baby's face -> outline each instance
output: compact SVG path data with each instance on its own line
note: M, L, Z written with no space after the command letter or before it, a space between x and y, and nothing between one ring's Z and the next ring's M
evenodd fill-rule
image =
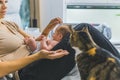
M53 39L54 40L59 41L63 38L62 37L61 35L63 34L59 33L56 29L55 32L52 37Z
M55 40L56 40L58 36L58 31L57 33L56 29L52 36L54 41Z

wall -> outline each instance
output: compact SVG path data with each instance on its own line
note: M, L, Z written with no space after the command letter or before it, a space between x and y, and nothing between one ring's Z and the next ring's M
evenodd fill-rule
M66 21L69 23L79 23L77 24L82 23L89 23L96 24L94 23L99 24L104 24L109 27L110 27L112 32L112 36L111 41L114 42L120 42L120 36L119 38L120 30L120 16L117 15L120 13L120 10L118 9L108 9L110 10L102 9L68 9L67 12Z
M120 0L65 0L69 3L107 3L105 4L110 3L120 3Z
M112 34L112 39L110 40L111 42L120 43L120 35L119 37L120 31L119 32L120 28L120 9L69 9L65 12L67 12L66 21L69 23L78 23L82 22L95 23L106 24L111 28ZM103 5L120 5L120 0L101 0L103 1L99 0L73 0L75 1L71 0L67 0L68 5L69 4L73 3L71 4L79 4L77 3L84 4L82 3L86 4L85 3L89 4L87 3L91 3L95 5L96 5L96 3Z
M63 18L63 19L65 23L67 19L65 18L68 17L64 14L66 14L66 9L65 11L66 6L64 6L68 3L70 3L70 1L75 2L76 1L80 1L78 2L82 1L85 2L83 1L94 3L114 3L112 2L117 3L119 2L120 4L120 0L101 0L103 1L97 0L86 0L88 1L84 0L85 1L81 0L40 0L40 30L42 31L46 26L52 18L56 17L60 17ZM112 30L112 37L113 35L112 41L114 42L115 41L120 42L120 40L119 33L120 35L119 28L120 30L119 26L110 26ZM114 19L111 18L110 20L110 17L107 18L111 21L109 22L113 23L115 25L120 25L115 23L117 22L118 21L119 21L118 18L118 17ZM110 16L106 14L105 17ZM103 18L102 18L103 21L105 19ZM103 16L104 17L104 13ZM117 21L115 20L117 19Z
M40 0L40 27L41 31L46 27L50 20L56 17L58 17L65 18L63 16L65 15L62 13L66 13L64 12L65 10L64 11L65 4L62 3L67 3L65 1L67 0Z

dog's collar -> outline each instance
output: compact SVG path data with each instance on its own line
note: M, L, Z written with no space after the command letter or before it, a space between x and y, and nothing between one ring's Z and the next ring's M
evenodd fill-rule
M96 48L94 48L96 47L92 48L86 52L89 53L87 54L94 56L96 53Z

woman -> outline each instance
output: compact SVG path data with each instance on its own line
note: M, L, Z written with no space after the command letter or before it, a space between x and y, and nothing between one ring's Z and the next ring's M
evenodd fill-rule
M24 37L29 37L31 36L27 34L14 23L12 22L4 21L3 19L5 16L7 8L7 0L0 0L0 70L1 68L0 73L0 77L1 77L11 72L15 71L19 69L36 60L45 58L49 59L53 59L61 57L67 54L69 52L63 51L65 50L61 50L55 51L58 53L56 54L52 54L51 52L43 51L45 50L41 51L40 51L35 54L28 56L30 54L30 50L29 49L24 42ZM60 21L57 17L56 19L53 19L50 23L45 30L45 32L42 34L49 34L46 31L50 31L50 29L52 29L56 24L60 23ZM26 58L23 58L24 57Z

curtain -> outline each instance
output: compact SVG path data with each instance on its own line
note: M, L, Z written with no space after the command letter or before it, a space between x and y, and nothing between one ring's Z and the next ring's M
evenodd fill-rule
M24 29L29 27L30 25L30 1L28 0L22 0L19 13L20 13L21 21L23 28Z

